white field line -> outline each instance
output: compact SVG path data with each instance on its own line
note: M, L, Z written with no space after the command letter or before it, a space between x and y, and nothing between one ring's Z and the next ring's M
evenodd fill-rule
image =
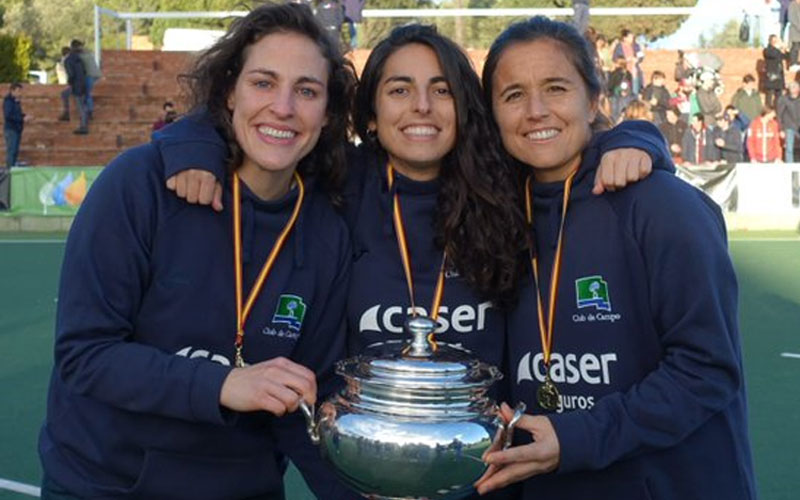
M729 241L732 242L800 242L800 237L796 238L730 238Z
M0 489L3 489L39 498L41 495L41 489L35 486L10 480L0 478Z
M781 357L797 359L800 359L800 354L796 353L792 353L784 352L785 353L781 353Z
M0 245L5 244L58 244L65 243L67 239L12 239L6 240L0 239Z

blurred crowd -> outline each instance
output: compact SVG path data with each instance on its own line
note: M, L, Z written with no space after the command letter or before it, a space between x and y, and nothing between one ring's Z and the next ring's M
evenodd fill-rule
M696 165L722 162L727 163L750 162L758 163L793 162L800 157L795 150L800 144L796 139L800 133L800 80L784 81L785 70L795 74L800 70L800 0L790 0L786 5L785 14L775 26L776 33L765 36L766 45L763 50L763 64L754 60L754 67L761 66L760 81L752 74L742 75L741 84L728 104L719 100L724 90L720 73L722 61L710 52L685 53L679 50L670 84L664 71L653 71L646 82L640 64L645 56L645 40L624 29L618 38L610 40L588 29L587 37L595 48L596 64L606 86L606 95L601 105L614 123L629 119L642 119L651 121L661 129L677 164Z

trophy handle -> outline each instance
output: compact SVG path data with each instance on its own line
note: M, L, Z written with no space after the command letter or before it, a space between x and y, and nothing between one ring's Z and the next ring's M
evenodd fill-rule
M507 449L511 446L513 438L513 432L515 428L517 423L524 414L526 408L526 404L521 401L515 406L515 410L513 416L509 422L504 425L505 438L504 443L502 449Z
M299 402L299 406L305 418L307 426L306 430L312 443L317 446L320 442L319 424L317 421L315 413L315 408L313 405L309 405L302 397Z

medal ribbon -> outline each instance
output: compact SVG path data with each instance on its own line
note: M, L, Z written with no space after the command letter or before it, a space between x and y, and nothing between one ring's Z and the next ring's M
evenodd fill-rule
M249 293L246 302L243 306L242 253L241 222L241 204L240 181L238 175L235 171L233 177L233 194L234 254L237 319L237 329L235 341L235 366L240 367L245 366L242 354L244 335L244 326L257 298L261 291L281 249L285 243L297 220L304 197L305 191L304 185L299 174L294 171L294 177L299 191L292 214L278 237L265 261L259 274Z
M393 219L398 247L401 257L406 279L412 311L412 316L417 317L417 312L415 302L415 293L412 272L410 254L408 248L405 229L403 221L400 203L398 194L395 192L393 196ZM443 297L446 254L444 251L437 280L430 312L430 318L436 321L439 314L439 308ZM394 169L389 163L387 166L387 180L389 189L392 189L394 182ZM428 336L428 340L434 350L437 348L433 332Z
M548 314L545 318L539 283L538 259L534 250L535 241L530 241L530 256L532 264L534 283L536 291L539 329L546 372L549 378L549 367L554 328L557 293L559 286L564 239L564 230L567 211L573 180L577 169L570 173L565 181L562 205L562 214L559 227L558 240L551 275L549 291ZM531 175L526 179L525 196L526 218L529 225L533 227L533 215L531 191Z

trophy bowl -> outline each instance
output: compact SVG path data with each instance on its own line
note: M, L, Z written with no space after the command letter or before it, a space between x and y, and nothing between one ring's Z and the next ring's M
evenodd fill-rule
M487 395L490 385L503 377L498 369L474 359L468 350L446 344L433 342L430 337L437 325L431 318L415 317L407 321L405 330L411 334L411 341L387 341L368 347L363 354L338 362L336 372L345 379L346 386L322 404L318 411L302 402L301 407L306 417L310 437L344 482L366 497L378 499L459 499L469 494L475 481L488 469L482 458L487 449L509 446L512 427L524 410L524 406L517 408L514 419L507 424L500 418L497 405Z

